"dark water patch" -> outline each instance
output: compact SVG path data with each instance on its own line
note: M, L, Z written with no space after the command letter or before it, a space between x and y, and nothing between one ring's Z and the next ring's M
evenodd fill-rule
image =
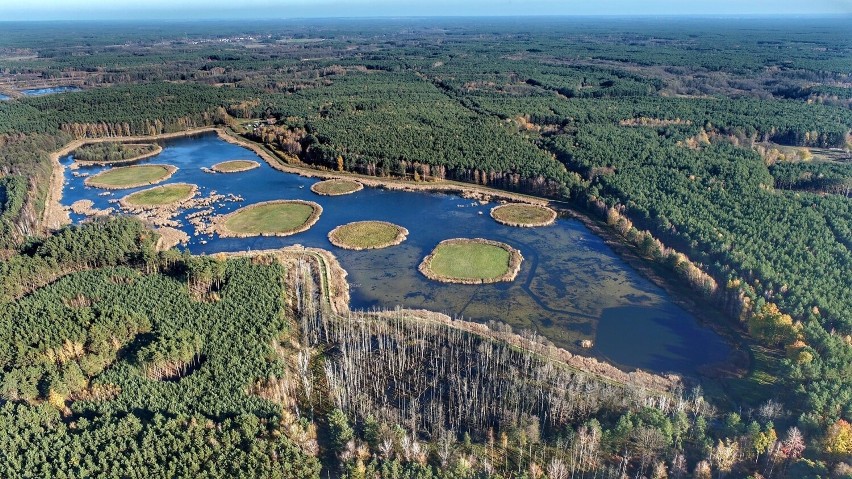
M610 308L604 312L598 323L594 351L611 362L618 364L628 364L637 362L652 370L665 370L672 364L679 364L687 370L697 370L712 364L724 361L728 358L729 350L717 346L719 338L712 330L701 328L684 328L679 308L662 305L652 308L629 306Z
M336 255L347 272L351 288L351 306L355 309L407 307L427 309L477 321L501 320L518 329L534 329L558 345L583 354L590 354L577 346L583 338L596 341L592 352L621 366L668 372L692 373L702 366L726 358L731 350L718 335L700 325L695 318L674 303L667 294L627 265L598 237L576 220L560 219L550 226L539 228L516 228L497 224L488 214L494 204L478 205L452 194L393 191L370 187L346 196L320 196L310 191L310 186L318 180L277 172L260 159L261 167L249 171L225 175L205 174L201 168L253 153L209 135L167 141L161 154L143 161L176 165L179 169L165 184L183 182L199 185L201 197L213 192L244 196L243 203L227 202L215 205L217 214L224 214L246 205L276 199L298 199L314 201L323 206L323 214L311 230L287 237L224 238L197 234L184 216L194 212L190 209L177 217L191 238L188 248L194 253L266 249L296 244L328 249ZM430 281L416 270L420 262L440 241L457 237L481 237L504 242L520 250L525 258L516 281L486 285L447 284ZM326 235L338 225L365 220L389 221L409 229L407 242L382 250L352 251L333 247ZM144 188L127 189L99 197L102 191L85 187L82 178L67 173L63 202L66 206L80 199L91 199L96 209L114 207L112 200ZM80 167L79 173L97 174L105 166ZM72 214L74 222L83 219ZM61 160L68 165L70 156Z

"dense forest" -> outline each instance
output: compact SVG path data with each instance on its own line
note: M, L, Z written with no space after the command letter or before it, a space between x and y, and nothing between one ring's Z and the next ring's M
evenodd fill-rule
M850 477L852 450L852 199L852 44L842 18L718 20L537 19L528 24L499 20L377 20L140 25L137 29L82 23L65 28L10 23L2 34L0 92L13 93L27 87L77 85L84 91L0 101L0 313L3 442L5 475L113 475L158 463L160 476L316 477L321 469L349 477L688 477L757 477ZM744 379L706 378L709 392L677 391L672 408L564 369L468 332L394 317L336 317L318 306L308 316L290 303L311 287L304 271L296 293L283 266L154 251L154 234L133 220L101 221L48 233L40 227L52 166L49 155L74 139L154 135L219 124L264 146L288 163L419 181L460 181L549 197L605 223L637 252L732 318L727 327L751 341L752 369ZM289 403L270 391L274 378L285 377L290 366L302 377ZM311 359L295 366L275 356L276 351ZM164 436L170 446L153 447L152 440ZM95 155L120 155L103 147ZM168 452L187 461L165 461ZM472 402L477 410L452 409Z

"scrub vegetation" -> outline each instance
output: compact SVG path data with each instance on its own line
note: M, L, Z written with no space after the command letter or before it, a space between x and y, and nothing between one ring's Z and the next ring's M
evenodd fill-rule
M852 453L852 241L850 192L852 133L852 47L846 17L783 19L545 19L304 21L128 26L121 24L56 26L10 23L4 26L3 76L10 89L79 84L84 90L0 102L0 413L3 477L137 476L462 478L671 477L848 478ZM660 390L626 380L613 381L542 357L546 342L531 332L506 340L503 326L463 331L460 323L428 321L410 313L343 314L321 299L335 280L320 267L282 266L271 260L194 258L176 251L155 252L156 234L124 217L46 232L41 220L55 168L50 154L73 141L164 134L211 126L226 128L290 166L342 171L423 184L461 182L549 198L590 216L696 301L722 310L753 360L750 369L694 379L705 389ZM248 233L282 233L305 226L316 209L293 205L246 212L230 226ZM149 170L112 169L91 179L106 187L127 188L164 180L166 166L145 165ZM494 257L507 254L478 245L480 278L499 273ZM457 255L438 268L460 277L472 273L459 265L473 257Z
M84 145L72 152L75 160L80 162L100 164L123 163L136 161L153 156L162 151L162 147L156 144L150 143L139 144L137 143L131 143L111 142L107 141L105 142L93 143Z

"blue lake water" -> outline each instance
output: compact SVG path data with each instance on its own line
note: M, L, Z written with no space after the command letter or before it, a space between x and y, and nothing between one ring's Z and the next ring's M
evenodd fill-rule
M74 86L59 86L55 87L39 88L21 90L21 93L27 96L40 96L57 93L71 92L78 91L82 90L78 87Z
M0 94L0 101L7 100L11 99L10 98L9 96L2 94Z
M535 329L556 344L581 354L591 354L626 368L636 367L659 372L693 373L701 367L726 360L732 350L715 332L711 331L671 300L667 293L637 273L579 221L560 218L554 225L540 228L515 228L497 224L488 214L494 204L481 205L452 194L393 191L370 187L350 195L331 197L315 195L308 188L319 180L275 171L251 151L223 141L212 134L163 142L164 152L141 163L173 164L180 169L164 184L182 182L198 184L202 197L212 192L241 195L246 201L217 203L217 213L227 213L245 205L273 199L306 199L323 205L323 215L309 231L286 237L224 238L195 234L193 227L184 218L192 209L177 217L192 239L187 247L194 253L276 248L296 244L332 250L347 271L351 289L351 306L355 309L404 307L429 309L476 321L500 320L520 329ZM514 282L485 285L455 285L430 281L417 271L418 264L441 240L456 237L481 237L505 242L520 250L525 258L520 273ZM410 231L407 241L393 248L367 251L350 251L333 247L326 235L336 226L358 220L385 220L404 226ZM83 198L93 200L97 209L117 206L109 201L145 188L119 190L102 197L103 190L86 187L82 178L71 175L66 168L65 206ZM210 174L200 169L231 159L255 159L262 167L242 173ZM578 345L581 339L594 340L594 348L582 351ZM82 167L76 171L94 174L109 167ZM73 162L72 155L61 159L66 166ZM72 220L79 223L84 217L72 214Z

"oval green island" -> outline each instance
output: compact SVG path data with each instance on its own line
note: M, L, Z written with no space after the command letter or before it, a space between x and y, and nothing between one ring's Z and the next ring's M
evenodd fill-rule
M359 221L337 227L329 233L328 238L333 245L344 249L357 250L378 249L401 244L407 237L409 231L405 228L388 222L378 221Z
M556 221L557 213L552 209L544 206L520 203L512 203L493 207L490 213L491 217L499 223L510 226L523 227L533 227L546 226L551 224Z
M193 196L197 191L197 186L192 184L182 183L175 183L155 187L136 192L126 196L119 201L121 205L127 207L161 207L184 202Z
M332 179L316 183L311 186L311 190L316 194L328 196L336 196L354 193L363 189L363 184L354 180L338 179Z
M319 218L323 208L317 203L299 200L275 200L247 206L213 220L215 231L222 237L279 236L286 236L305 231L315 224Z
M451 283L472 284L481 284L508 281L513 281L519 272L523 257L519 251L504 243L480 238L471 239L463 238L458 238L443 241L425 258L419 267L419 271L427 277L436 281Z
M260 163L252 160L231 160L215 164L211 168L211 170L218 173L233 173L247 171L260 167Z
M171 165L155 164L150 164L146 165L139 165L111 168L91 177L86 178L85 185L104 189L124 189L156 184L166 180L176 172L177 168Z

